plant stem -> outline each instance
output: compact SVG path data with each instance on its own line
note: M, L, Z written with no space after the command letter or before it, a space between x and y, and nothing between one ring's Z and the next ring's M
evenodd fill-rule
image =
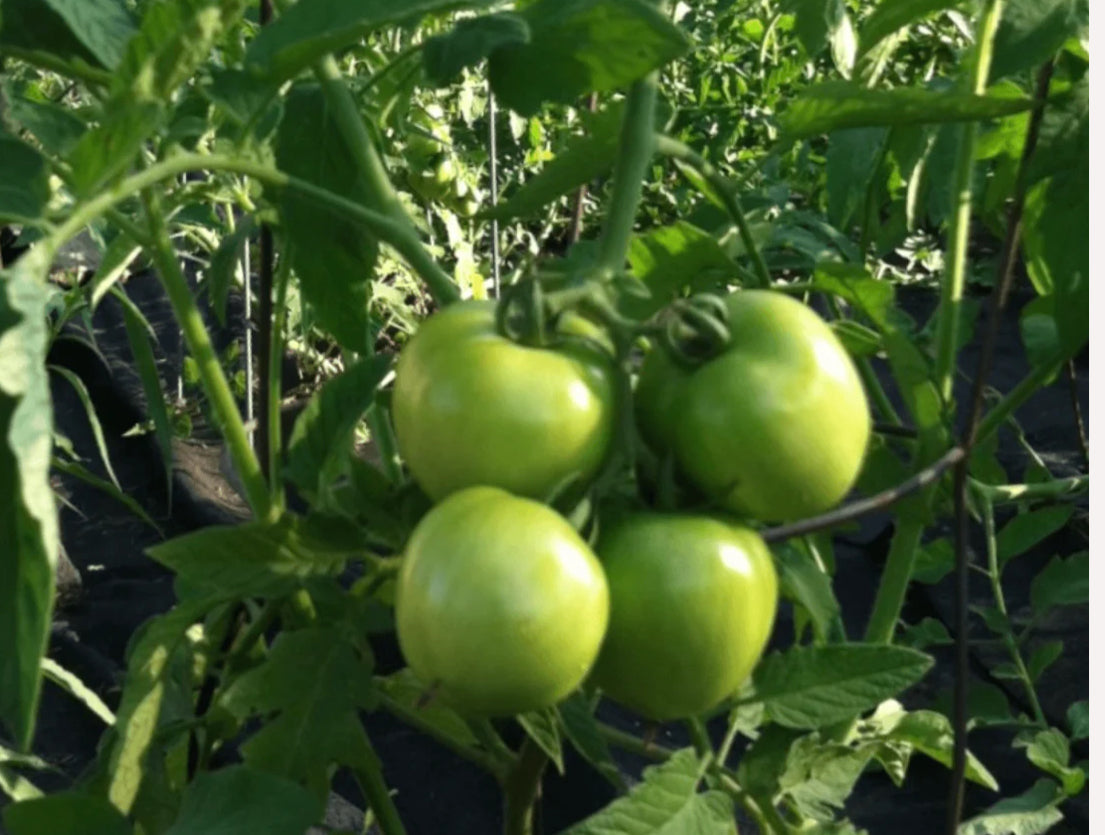
M433 739L438 743L499 779L504 777L505 769L497 758L479 749L460 743L439 728L435 724L424 719L418 710L404 705L385 693L381 689L378 693L380 701L380 707L398 719Z
M411 221L400 203L371 137L357 109L355 100L332 56L326 56L315 65L314 70L342 134L368 186L369 191L379 208L408 238L408 247L421 250L423 260L432 260L424 249ZM460 294L454 282L446 276L443 282L437 274L432 282L424 275L431 293L441 307L460 299Z
M989 438L1005 421L1012 414L1040 389L1042 385L1058 371L1066 360L1066 357L1057 359L1053 362L1042 364L1033 369L988 412L979 423L975 436L975 445L980 444Z
M280 469L280 463L283 443L281 419L282 377L286 315L287 293L291 269L291 260L286 246L276 271L274 285L273 314L268 355L267 418L268 424L266 453L270 488L275 506L284 509L285 495Z
M827 513L795 522L764 529L760 534L766 542L772 543L830 528L872 512L886 508L915 491L921 490L935 483L944 472L964 457L961 448L954 447L935 462L900 484L876 494L845 505Z
M1032 484L1010 484L994 486L971 480L970 485L973 491L994 505L1037 500L1053 500L1065 497L1081 495L1089 491L1089 475L1081 475L1067 478Z
M1001 569L999 564L995 523L992 505L986 497L979 494L987 546L987 571L996 607L1008 623L1008 611L1001 583ZM1001 639L1012 660L1027 694L1030 705L1037 722L1046 727L1047 721L1018 645L1011 632L1004 629Z
M71 78L77 79L97 88L105 88L111 85L112 75L109 71L98 69L78 60L68 61L59 58L47 51L24 48L5 44L0 50L4 55L34 66Z
M187 283L169 236L157 194L151 189L142 193L150 229L151 254L190 352L195 360L205 393L210 403L217 426L224 438L245 492L245 496L256 518L262 520L272 520L274 510L258 459L251 445L235 399L210 339L195 299Z
M1088 443L1083 415L1078 391L1076 371L1073 358L1067 360L1066 365L1067 378L1072 409L1079 446L1084 461L1088 466L1089 460Z
M736 225L746 252L752 260L755 270L756 282L754 286L765 288L771 286L771 275L752 235L750 227L738 197L730 183L707 161L683 143L670 137L659 135L656 139L656 147L658 152L690 165L712 186Z
M406 835L406 831L384 779L379 759L366 737L365 743L369 748L368 752L371 763L358 768L356 772L361 788L369 807L372 811L382 835Z
M954 177L954 211L947 249L946 272L941 288L941 297L937 323L935 372L938 389L945 403L951 400L955 368L959 309L965 284L972 204L972 186L976 141L978 130L976 122L968 122L962 126ZM994 40L1004 0L988 0L978 26L967 91L978 95L984 94L987 87Z
M613 191L603 227L599 265L610 273L621 272L624 268L637 210L649 163L656 149L655 120L656 85L657 73L651 73L634 83L628 95L621 131L618 156L613 179Z
M503 783L504 805L504 835L534 835L534 807L539 795L541 780L548 759L546 754L528 736L520 749L517 762Z
M865 642L887 644L892 642L900 613L911 577L916 552L919 546L924 527L923 522L913 518L905 518L900 521L895 531L865 635Z

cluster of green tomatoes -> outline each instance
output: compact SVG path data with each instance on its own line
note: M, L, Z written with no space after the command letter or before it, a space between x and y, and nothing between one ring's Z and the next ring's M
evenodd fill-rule
M404 554L395 592L399 647L413 672L440 700L467 716L507 716L552 706L586 682L652 721L699 716L739 690L764 651L776 616L778 585L772 557L755 525L812 516L840 502L857 480L871 429L866 397L854 365L834 333L813 310L780 292L746 289L721 300L731 336L720 351L691 367L658 344L645 356L629 404L621 394L610 354L566 332L537 348L501 336L491 302L459 302L431 316L403 349L398 362L392 404L398 446L414 479L436 503L415 528ZM701 497L700 510L656 510L646 502L602 516L593 548L545 499L566 483L588 483L608 459L618 422L631 415L641 438Z

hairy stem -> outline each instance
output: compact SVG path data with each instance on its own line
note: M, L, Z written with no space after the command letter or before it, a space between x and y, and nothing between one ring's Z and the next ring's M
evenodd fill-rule
M210 338L195 299L188 285L170 239L158 196L152 189L143 193L150 231L151 254L190 352L196 362L198 373L218 427L223 437L242 483L246 499L257 519L271 519L274 510L260 464L251 444L235 399Z
M504 805L504 835L533 835L535 806L540 792L541 779L548 760L547 756L531 738L527 737L520 750L516 764L503 783Z
M656 145L655 130L656 72L634 83L629 93L622 125L618 156L613 179L613 192L603 228L599 264L610 273L620 272L624 267L645 176Z

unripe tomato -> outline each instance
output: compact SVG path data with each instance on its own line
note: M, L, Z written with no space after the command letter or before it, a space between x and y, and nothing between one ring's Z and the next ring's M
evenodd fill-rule
M510 715L553 705L577 688L593 665L609 620L609 594L603 571L594 554L567 521L545 505L489 487L473 487L454 494L431 510L418 524L405 550L396 588L396 627L401 650L413 673L451 706L469 715Z
M739 291L727 297L731 342L722 353L693 370L682 369L661 349L652 350L643 364L635 397L637 420L643 436L659 453L671 452L679 469L693 484L728 510L762 520L789 520L822 513L844 499L860 472L871 430L868 404L863 386L849 354L826 323L803 303L775 291Z
M637 514L618 520L603 532L596 549L607 576L611 599L610 624L592 679L608 696L654 721L692 717L710 709L738 690L760 658L772 630L778 599L777 577L770 552L760 536L751 530L710 517L669 514Z
M496 332L493 303L471 300L451 305L427 319L402 351L397 365L392 404L398 447L417 483L436 501L463 487L478 485L497 486L519 495L543 499L572 480L586 482L602 465L611 443L615 413L616 386L610 365L600 353L574 341L553 349L522 346Z

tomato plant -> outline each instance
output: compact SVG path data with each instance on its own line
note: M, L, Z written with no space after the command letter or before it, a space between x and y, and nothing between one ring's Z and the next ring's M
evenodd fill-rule
M653 350L643 365L636 393L636 409L643 434L663 453L671 453L690 480L725 507L752 518L767 520L797 519L823 512L841 501L853 485L863 463L871 427L867 398L851 358L829 327L807 306L781 293L754 290L735 293L726 298L727 327L732 337L719 353L691 369L682 368L663 350Z
M896 789L945 811L948 833L1040 835L1068 815L1078 830L1088 793L1088 674L1082 652L1089 590L1088 443L1081 409L1088 381L1089 54L1087 0L501 0L0 0L0 828L12 835L163 835L247 825L273 835L298 835L320 824L383 832L734 833L782 834L905 831ZM56 623L63 553L97 578L65 630ZM910 765L922 756L951 770L951 790ZM349 825L322 811L338 793L359 809ZM174 438L172 415L188 417L190 438ZM105 725L96 741L75 704ZM503 796L485 803L486 776Z
M424 517L408 541L396 589L396 632L405 657L416 675L447 702L465 713L480 715L511 715L553 706L579 686L597 656L609 615L609 594L604 573L593 553L569 524L549 508L494 488L474 487L454 493Z
M770 551L755 532L715 518L666 514L639 514L615 521L604 531L596 548L610 587L611 606L610 625L592 679L608 695L656 721L693 717L712 709L739 689L756 665L770 635L778 601L778 582Z
M603 355L574 340L546 348L518 344L497 333L493 305L475 301L454 305L428 319L399 356L393 395L394 422L400 449L417 482L435 500L467 486L494 485L528 497L543 498L572 482L583 484L595 474L609 451L615 417L616 397L612 373Z

